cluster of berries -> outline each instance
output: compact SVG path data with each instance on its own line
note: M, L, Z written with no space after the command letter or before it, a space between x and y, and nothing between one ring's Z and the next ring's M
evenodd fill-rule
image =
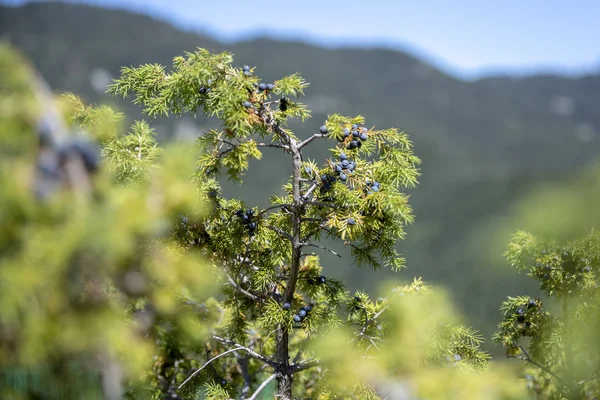
M279 100L279 109L284 112L288 109L289 105L289 101L287 98L283 97ZM243 101L243 106L248 109L252 108L253 104L249 101ZM268 89L265 90L271 90L274 86L271 84L269 84L264 86ZM260 90L260 88L262 84L258 86Z
M552 287L569 292L581 287L584 283L585 275L592 272L592 268L589 264L589 259L580 259L568 251L564 251L563 253L545 258L544 262L540 261L536 262L534 271L535 277L541 280L541 289L545 290ZM543 250L540 254L546 255L547 251Z
M258 86L258 90L262 92L265 91L271 91L274 89L275 85L271 83L267 84L263 83L260 83Z
M245 214L243 210L239 210L235 213L241 220L248 230L248 233L250 237L254 236L256 228L257 228L257 224L253 219L254 213L252 209L247 209Z
M307 305L307 306L302 307L293 317L294 322L299 323L303 321L306 317L312 310L312 306L311 305ZM285 310L289 310L291 307L290 303L285 302L287 303L284 303L283 308Z
M458 354L454 354L452 357L448 356L446 356L446 360L449 362L455 362L457 363L461 361L462 359L462 357Z
M199 93L202 94L206 94L210 92L211 90L211 88L209 87L212 83L212 79L208 79L207 84L207 86L201 86L199 90Z
M527 310L523 310L523 308L519 308L514 312L517 316L516 320L520 324L525 324L525 329L527 329L531 326L531 322L527 321L526 322L526 317L530 312L529 310L538 306L538 304L535 299L530 299L527 304L526 309Z
M334 170L338 173L338 177L342 182L346 181L348 177L348 173L350 173L354 170L356 166L355 162L348 160L345 153L341 153L339 157L339 162L333 166Z
M374 192L378 192L380 189L380 183L376 181L367 181L367 183L366 183L369 188L368 192L366 193L371 194Z
M351 141L347 144L347 149L351 150L356 148L360 148L362 146L362 142L368 140L368 129L365 127L359 127L355 124L353 124L352 129L344 128L343 133L344 133L343 140L348 137L352 136Z
M327 175L323 174L325 175L321 175L321 179L323 183L322 190L326 192L327 191L331 189L331 185L337 180L337 177L333 175Z
M316 278L308 278L308 283L311 284L319 284L317 285L324 284L326 281L326 277L322 275Z
M286 97L282 97L279 102L279 109L283 112L287 111L287 110L289 106L289 101Z

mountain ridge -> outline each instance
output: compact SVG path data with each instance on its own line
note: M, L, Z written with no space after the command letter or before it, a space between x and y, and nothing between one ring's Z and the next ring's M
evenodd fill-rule
M331 50L345 49L364 50L386 50L405 53L414 58L418 59L455 78L467 82L473 82L484 79L498 77L510 77L525 78L533 76L545 75L570 78L576 78L590 74L595 75L600 74L600 53L597 60L577 66L570 66L554 63L542 63L520 66L492 64L481 67L475 72L462 69L426 50L407 41L389 39L384 37L364 39L360 36L350 37L346 36L322 38L305 31L297 30L271 30L267 28L256 28L233 34L227 34L221 31L213 25L201 26L196 22L192 22L166 14L159 9L152 11L127 4L116 5L108 3L99 4L90 0L56 0L52 3L64 3L70 5L80 5L130 13L130 14L147 16L155 21L168 24L183 32L212 38L227 46L252 42L256 40L283 38L282 41L302 43ZM11 2L7 0L0 0L0 6L11 7L23 7L30 4L44 4L44 0L23 0Z

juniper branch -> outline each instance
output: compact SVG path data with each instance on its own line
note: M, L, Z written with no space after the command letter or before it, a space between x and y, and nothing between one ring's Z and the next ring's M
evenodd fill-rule
M364 325L360 333L360 335L365 335L365 333L369 326L388 308L388 305L386 305L378 312L371 318L366 320Z
M287 151L289 151L289 146L281 144L275 143L268 143L260 142L255 144L259 147L263 147L278 148L283 149Z
M307 191L303 196L304 199L306 199L305 201L305 205L309 197L312 193L318 186L318 183L315 182Z
M188 382L211 363L221 357L239 350L243 348L240 346L233 349L228 350L216 356L209 360L201 367L192 373L182 384L178 386L178 390L179 390Z
M271 210L279 208L287 208L293 206L290 204L278 204L269 207L259 212L259 216L261 216Z
M326 247L317 244L311 243L307 243L305 242L300 244L303 246L307 246L319 248L328 252L336 256L341 258L342 256L338 253Z
M555 378L560 381L562 381L562 379L556 374L547 367L542 364L537 362L531 358L529 354L523 347L524 346L519 345L518 347L524 355L524 357L520 356L512 355L508 355L507 358L513 358L520 359L526 361L535 366L536 366L542 370Z
M311 205L323 207L328 207L336 209L340 209L347 208L347 206L338 205L331 203L316 201L312 201L306 200L304 203L308 205Z
M288 233L282 230L281 229L271 225L267 225L266 227L273 230L283 236L287 238L288 240L293 241L293 240L292 236Z
M298 147L300 149L304 147L313 141L318 138L325 138L329 136L326 134L322 134L318 133L320 134L313 134L312 136L305 140L299 143Z
M310 359L312 360L307 360L299 363L293 364L291 367L294 373L300 372L307 369L317 366L321 364L320 360L314 359Z
M258 301L258 297L247 291L238 285L229 274L225 273L226 276L230 284L238 291L254 301Z
M246 399L247 400L255 400L264 388L273 380L277 377L277 374L272 374L260 385L250 398Z
M252 350L233 341L229 339L223 338L216 335L212 335L212 338L220 342L231 346L235 346L235 348L231 350L234 351L245 350L250 356L272 366L276 366L278 364L266 357Z

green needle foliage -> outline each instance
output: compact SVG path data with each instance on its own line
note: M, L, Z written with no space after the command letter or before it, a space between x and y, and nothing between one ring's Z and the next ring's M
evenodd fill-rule
M530 370L528 374L529 385L541 399L591 399L600 396L600 370L597 333L599 327L600 305L598 293L598 273L600 266L600 238L594 230L583 238L564 243L548 240L541 240L526 232L520 231L514 235L506 254L511 265L522 271L526 271L530 277L538 281L541 292L547 297L547 302L527 296L510 297L503 303L501 308L504 318L494 339L506 347L508 357L525 360Z
M221 128L204 133L193 146L159 146L148 123L140 120L127 130L122 125L123 116L105 106L87 106L74 94L62 95L60 107L71 132L55 144L42 143L36 124L46 114L12 107L16 101L28 110L36 104L34 79L10 49L0 46L2 82L0 125L10 134L2 137L0 186L0 264L0 367L13 377L0 379L0 398L35 398L83 380L65 367L74 366L92 379L85 394L55 394L66 398L239 399L277 398L352 399L412 398L437 399L524 399L525 383L514 384L512 371L489 363L489 356L481 351L479 334L466 326L441 289L433 289L417 278L409 285L390 285L377 300L363 292L349 293L340 280L326 274L327 258L340 255L325 246L325 239L336 240L351 249L351 265L402 270L405 261L395 249L413 218L405 190L417 184L419 161L406 134L395 129L367 128L364 116L330 115L310 138L300 139L289 128L289 119L307 120L309 113L299 99L308 85L297 73L268 84L260 81L254 68L233 66L230 53L213 54L201 49L174 59L172 71L156 64L124 69L110 89L111 94L132 98L148 116L202 114L220 119ZM289 156L289 178L282 195L264 194L271 204L263 209L223 195L220 184L224 178L241 182L252 158L267 163L269 151L282 151ZM44 191L32 190L49 178L36 167L42 150L60 156L63 147L82 139L97 142L103 162L88 169L84 150L57 166L57 184ZM310 160L305 150L319 144L330 146L330 159ZM42 384L29 384L22 376L37 378Z
M402 268L405 261L395 249L397 242L405 236L404 226L414 221L407 195L402 191L417 184L419 161L406 134L395 129L366 128L363 116L350 117L334 114L310 138L300 139L287 126L292 118L307 119L309 113L299 99L308 85L297 73L268 84L259 79L254 68L232 66L232 56L227 53L214 55L200 49L174 59L172 71L156 64L125 69L109 90L114 95L131 96L147 115L198 114L219 117L222 129L209 131L196 140L200 154L194 179L211 205L211 212L202 216L192 214L185 216L175 236L184 248L197 251L223 273L222 321L214 327L214 340L206 345L207 359L237 348L239 354L218 359L181 387L194 394L202 385L208 398L248 397L251 389L261 390L260 382L276 381L276 395L283 399L292 399L293 393L333 398L325 382L334 365L319 361L319 353L310 350L310 344L349 328L354 338L342 343L352 343L364 358L377 351L388 332L379 322L389 305L387 300L372 302L364 292L351 296L340 281L325 275L317 250L330 257L338 254L320 244L323 238L335 238L350 247L354 263L359 266ZM221 195L219 179L223 175L240 183L251 159L261 160L266 151L282 151L289 155L290 179L284 186L284 196L269 196L270 206L262 210ZM476 368L484 366L489 358L479 350L480 338L471 329L434 320L426 324L429 335L422 336L431 347L431 359L446 363L448 358ZM359 398L378 398L372 382L356 376L357 384L340 392ZM307 147L321 142L330 143L331 159L311 161L304 155ZM397 289L402 294L426 288L418 281L408 289ZM425 351L425 343L412 348Z
M48 110L58 110L58 102L45 97L37 77L28 65L6 46L0 46L0 127L3 144L0 162L0 338L0 399L61 398L121 398L123 382L134 380L145 371L157 349L154 337L163 330L178 332L178 340L202 340L207 332L193 307L181 309L182 300L191 297L202 301L214 292L210 271L199 255L183 251L170 236L171 221L181 214L206 210L189 178L193 171L191 154L168 148L149 173L152 178L133 185L119 185L121 173L112 174L109 168L86 168L77 154L91 156L89 146L80 153L70 151L86 137L84 131L76 135L52 125L56 116ZM154 145L144 141L142 153L152 154ZM129 139L120 137L106 140L110 144ZM142 133L134 127L132 135ZM37 128L40 122L51 125Z

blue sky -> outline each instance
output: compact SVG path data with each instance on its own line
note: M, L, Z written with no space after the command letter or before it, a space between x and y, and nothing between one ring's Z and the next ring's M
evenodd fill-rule
M542 70L568 74L574 74L600 69L600 0L594 0L409 0L383 1L331 0L274 0L270 1L228 0L88 0L83 2L142 11L162 19L166 19L186 29L205 31L224 40L249 39L263 34L285 39L294 37L325 46L378 45L406 50L453 74L468 78L499 71L523 74ZM8 3L22 3L24 0L9 0Z

